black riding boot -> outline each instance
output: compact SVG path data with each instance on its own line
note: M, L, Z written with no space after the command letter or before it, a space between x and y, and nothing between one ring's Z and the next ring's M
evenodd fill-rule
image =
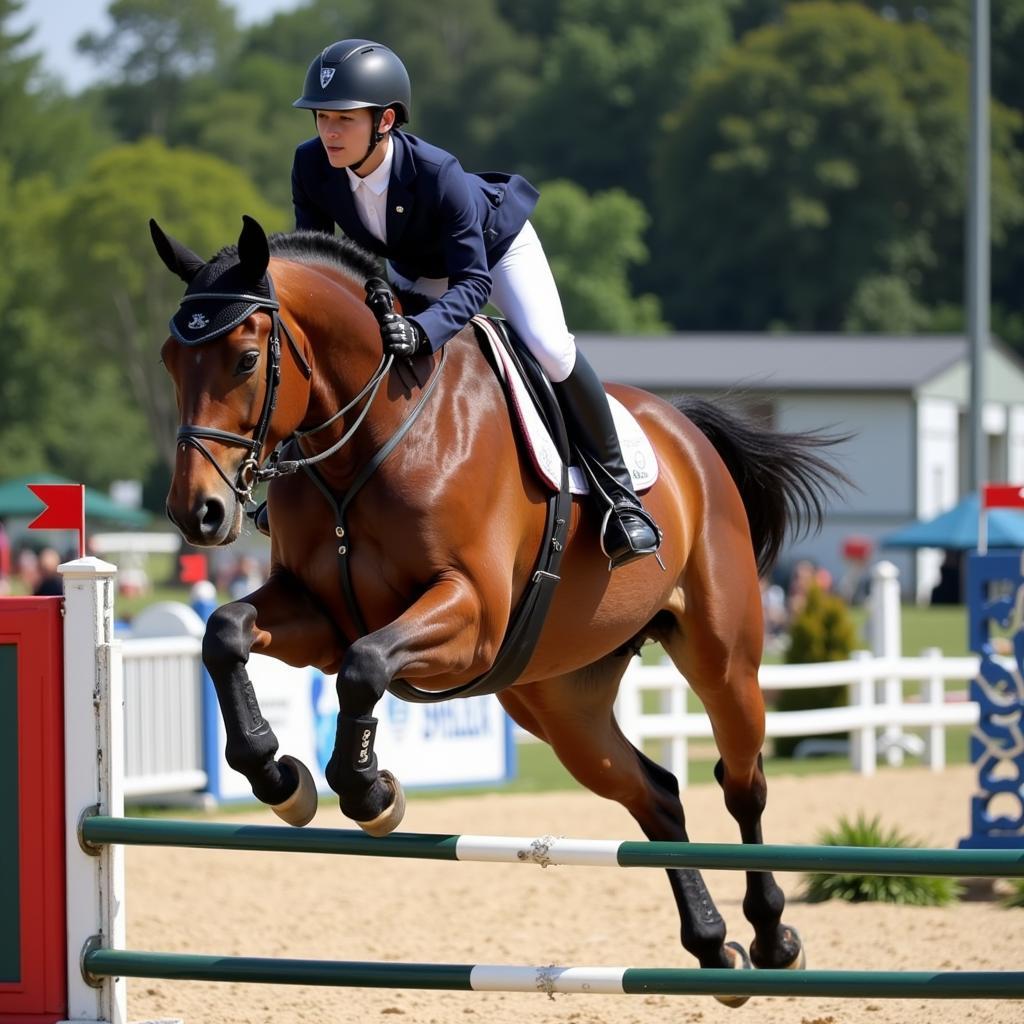
M570 438L587 461L593 496L605 502L607 509L601 531L601 547L609 559L612 569L658 551L662 533L635 493L630 474L624 463L606 393L598 377L581 352L577 350L575 365L568 379L553 385L565 415Z

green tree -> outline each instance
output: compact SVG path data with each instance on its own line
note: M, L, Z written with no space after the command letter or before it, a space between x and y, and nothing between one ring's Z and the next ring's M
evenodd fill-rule
M0 447L4 452L3 473L12 475L50 469L101 487L118 477L144 474L154 449L143 416L131 401L126 402L120 376L112 365L98 365L93 352L82 343L75 311L65 305L61 275L56 271L61 246L53 228L65 211L66 198L48 177L35 177L12 183L5 168L0 165L0 235L6 242L4 275L0 275L0 306L3 310L4 345L0 346Z
M97 362L119 367L123 387L146 416L148 428L162 457L172 460L177 419L172 388L158 363L158 349L167 335L166 324L185 286L166 270L153 249L147 224L150 217L206 258L238 237L243 212L255 216L269 232L286 227L286 215L264 202L246 176L217 158L189 151L169 149L156 139L113 148L93 163L84 179L68 194L66 207L55 228L60 243L58 267L64 278L63 303L72 313L75 334L96 357Z
M852 299L865 278L897 276L906 282L914 303L929 307L960 298L962 287L963 208L967 122L966 70L963 59L949 52L927 27L892 24L855 4L806 3L788 7L783 23L752 32L711 71L701 76L693 91L670 120L658 159L659 231L657 263L672 270L672 278L661 281L668 313L679 327L761 329L778 322L796 329L837 329L844 324ZM993 104L993 237L1000 242L1008 228L1024 219L1024 202L1018 189L1022 156L1012 148L1019 117Z
M711 66L731 40L729 21L719 0L694 0L681 4L673 0L561 0L558 32L543 47L540 80L535 97L522 109L515 135L526 142L520 148L522 166L538 179L566 177L589 189L619 187L646 202L650 194L650 166L662 116L687 95L694 72Z
M588 196L579 186L567 181L545 183L533 221L542 240L557 282L570 329L621 332L657 332L665 330L657 299L651 295L631 296L628 276L629 266L645 262L648 254L642 238L648 222L647 214L640 203L619 189Z
M169 144L199 149L232 164L249 177L267 199L276 205L287 208L291 202L290 173L294 150L297 144L316 132L309 112L294 109L291 104L300 90L305 69L259 53L247 53L237 61L224 81L210 75L197 77L188 83L186 94L169 133Z
M18 0L0 0L0 162L6 163L13 181L47 171L58 183L73 179L83 163L111 141L94 104L77 101L71 103L56 84L44 75L38 53L33 50L33 29L14 31L9 23L22 12L24 5Z
M354 21L355 34L387 44L399 54L409 70L413 91L411 130L454 153L469 170L519 165L524 147L514 117L535 89L536 43L518 33L498 15L494 0L436 0L428 5L416 0L395 0L385 5L375 5Z
M135 139L148 134L165 135L187 80L230 60L241 43L233 8L223 0L113 0L106 11L114 27L106 34L87 32L78 41L78 49L111 73L102 94L122 138Z

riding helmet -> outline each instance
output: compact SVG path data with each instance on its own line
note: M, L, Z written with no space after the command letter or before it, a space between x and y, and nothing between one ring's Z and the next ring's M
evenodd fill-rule
M386 46L369 40L347 39L333 43L312 61L306 75L302 96L294 102L293 106L306 109L343 110L392 107L396 109L397 124L409 122L411 110L411 85L405 66L396 54Z

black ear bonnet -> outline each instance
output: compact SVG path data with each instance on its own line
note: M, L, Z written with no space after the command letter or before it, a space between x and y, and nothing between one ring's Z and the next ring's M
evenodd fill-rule
M204 266L189 285L178 309L170 321L170 332L185 345L197 345L229 332L259 308L276 304L269 278L265 273L255 284L244 274L240 263L236 257L233 262L218 261Z
M150 219L150 231L156 250L167 267L189 285L169 325L171 334L185 345L197 345L229 332L259 308L278 309L272 282L267 273L270 255L267 237L262 227L251 217L243 215L243 225L237 246L223 250L219 257L207 262L162 230L155 220Z

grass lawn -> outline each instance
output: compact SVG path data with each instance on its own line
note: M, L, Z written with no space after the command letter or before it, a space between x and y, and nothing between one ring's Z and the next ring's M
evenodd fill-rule
M968 655L968 623L966 606L926 606L904 605L901 612L903 652L905 656L918 656L926 647L939 647L946 656L954 657ZM850 610L864 647L868 646L866 628L867 610L861 607Z

